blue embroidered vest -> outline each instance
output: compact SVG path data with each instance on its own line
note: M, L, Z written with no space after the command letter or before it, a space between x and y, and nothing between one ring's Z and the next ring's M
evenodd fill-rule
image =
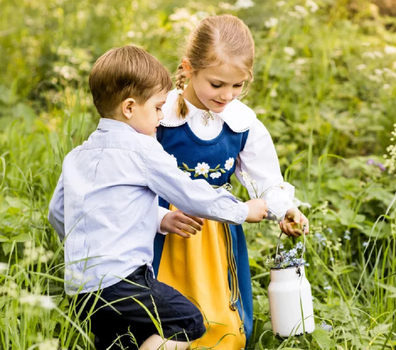
M249 131L238 133L233 132L225 122L223 128L220 134L215 138L211 140L203 140L197 137L192 131L187 123L177 127L166 127L160 126L157 131L157 139L168 153L174 156L177 160L178 167L190 175L192 179L205 179L212 185L217 186L221 186L230 181L231 176L235 170L235 162L239 153L244 148Z

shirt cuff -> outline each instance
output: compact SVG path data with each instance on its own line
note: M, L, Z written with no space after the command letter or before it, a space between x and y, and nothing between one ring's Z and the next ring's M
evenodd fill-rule
M266 201L269 209L267 219L269 220L282 221L286 214L289 209L295 207L293 203L294 193L294 187L288 183L284 182L278 185L269 187L264 193L263 197Z
M157 232L164 235L166 235L170 232L162 231L161 228L161 224L165 215L167 215L171 211L165 208L161 207L159 207L158 213L158 217Z

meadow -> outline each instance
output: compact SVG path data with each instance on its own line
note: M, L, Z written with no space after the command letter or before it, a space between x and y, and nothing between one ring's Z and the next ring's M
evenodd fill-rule
M112 47L130 44L140 45L154 55L172 72L176 71L185 37L199 20L208 15L227 13L238 15L250 27L256 44L254 81L243 101L253 108L272 135L285 179L294 185L300 208L310 220L310 233L307 237L307 276L312 288L316 328L313 334L282 339L272 334L267 293L270 272L264 267L266 258L275 254L279 227L273 222L245 226L248 243L254 295L254 331L248 349L396 349L396 343L396 140L396 18L379 15L376 6L367 1L315 0L214 2L207 0L181 3L173 0L132 1L50 0L1 0L0 25L0 349L21 350L94 349L89 324L79 321L75 298L66 296L63 289L64 262L62 244L47 220L48 204L61 171L64 155L80 143L94 130L99 118L94 109L87 85L89 72L95 59ZM234 180L234 193L239 197L247 199L246 190ZM285 246L290 246L301 240L284 239Z

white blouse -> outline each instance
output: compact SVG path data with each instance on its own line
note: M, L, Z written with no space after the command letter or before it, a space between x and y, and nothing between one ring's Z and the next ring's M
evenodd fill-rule
M267 202L270 213L270 219L282 220L288 209L293 208L294 187L283 180L274 144L268 130L256 116L254 111L238 100L234 100L227 105L223 112L219 113L211 112L211 118L206 118L206 125L203 120L205 110L199 109L186 100L190 112L183 120L175 114L175 105L178 95L177 90L172 90L169 94L166 103L163 107L164 118L160 123L166 127L176 127L187 122L190 128L198 138L205 140L211 140L219 135L225 121L234 132L243 132L249 129L249 132L244 149L239 154L236 161L235 175L242 185L246 187L251 198L263 197ZM168 212L161 211L162 217Z

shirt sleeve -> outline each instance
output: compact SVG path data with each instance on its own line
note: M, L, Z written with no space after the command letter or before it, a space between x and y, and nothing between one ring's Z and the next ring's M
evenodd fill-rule
M171 211L167 209L160 206L159 205L158 215L157 228L157 232L162 234L165 235L169 233L170 232L162 231L161 229L161 225L162 221L166 214L167 214Z
M148 152L145 160L146 164L146 175L148 187L155 193L187 214L231 224L241 224L245 221L248 214L248 208L246 204L238 201L232 194L223 189L213 189L204 179L193 180L186 174L177 167L176 160L163 150L161 145L156 140Z
M61 174L52 198L50 202L49 207L48 219L50 223L53 227L62 241L65 237L64 218L64 192L63 179L63 175Z
M235 173L238 179L247 189L251 198L256 198L260 197L265 199L269 208L269 219L281 221L289 209L293 207L294 187L283 180L275 147L268 131L258 118L249 130L249 132L244 149L239 154L236 164L236 169Z

